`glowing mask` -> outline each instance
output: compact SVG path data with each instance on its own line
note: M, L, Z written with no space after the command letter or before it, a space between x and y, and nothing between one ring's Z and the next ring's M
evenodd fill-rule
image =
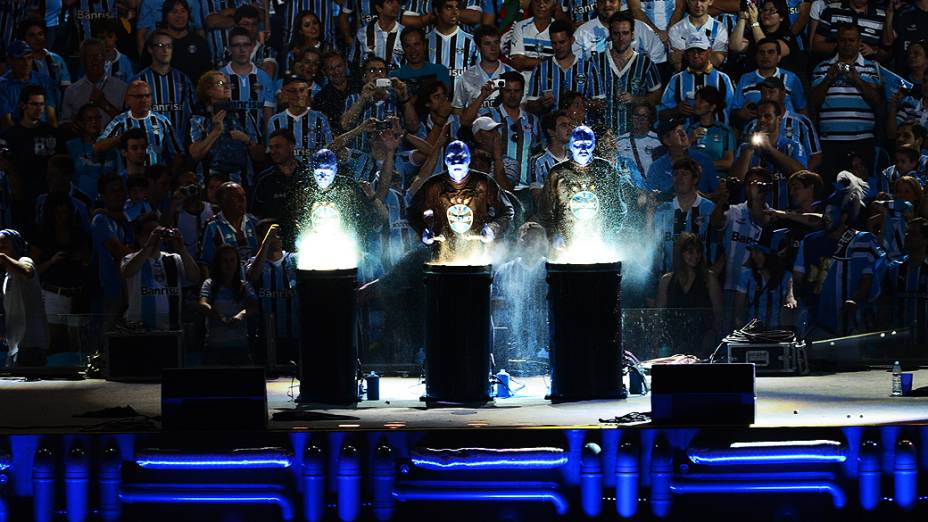
M468 174L471 155L468 147L465 143L456 140L450 143L446 148L445 163L448 173L452 180L457 183L461 182Z
M313 176L318 186L323 190L328 189L334 181L337 171L337 159L334 153L327 149L322 149L313 154Z
M596 143L596 138L594 133L589 127L581 125L577 127L572 131L568 145L568 151L572 160L583 167L591 162Z

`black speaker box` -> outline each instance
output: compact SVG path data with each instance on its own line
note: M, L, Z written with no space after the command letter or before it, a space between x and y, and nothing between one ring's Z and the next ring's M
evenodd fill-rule
M679 365L657 364L651 367L651 420L656 423L685 425L747 425L755 422L755 371L754 364L683 364Z
M217 367L213 368L169 368L162 372L162 425L164 430L263 430L267 428L267 394L264 369L259 367Z

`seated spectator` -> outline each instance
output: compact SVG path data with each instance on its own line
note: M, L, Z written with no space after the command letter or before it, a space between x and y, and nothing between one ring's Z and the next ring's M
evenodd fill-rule
M259 244L255 228L257 220L251 215L246 213L246 195L244 189L238 184L234 182L227 182L222 184L217 192L221 212L210 219L206 226L203 236L202 252L199 261L204 270L215 265L216 253L220 246L227 245L234 247L240 260L244 261L256 255Z
M647 103L640 102L632 104L631 111L631 126L629 132L622 134L618 136L616 153L617 157L630 161L634 161L638 171L646 176L654 159L654 154L662 147L660 139L655 131L651 127L655 119L653 106Z
M726 103L725 107L731 107L735 91L730 78L723 72L715 68L709 60L709 41L701 31L690 35L686 44L685 58L687 67L672 76L663 94L658 111L660 119L665 120L673 118L692 118L697 86L712 86L718 89ZM729 115L726 109L723 121L727 124ZM688 0L702 2L706 0Z
M792 112L806 111L806 99L802 83L794 72L779 68L780 60L780 48L777 41L771 38L766 38L758 42L755 53L757 69L742 75L738 83L732 103L732 108L739 121L746 122L756 118L756 110L757 104L762 98L762 85L768 78L778 78L784 87L785 94L784 103L785 110Z
M698 90L693 110L695 119L687 129L694 149L704 153L712 159L717 173L726 173L731 168L734 157L735 141L735 133L731 128L720 121L724 115L725 101L718 90L710 85Z
M768 227L764 231L758 241L747 246L750 257L746 265L742 268L734 302L734 317L736 326L747 324L753 319L761 321L767 330L783 329L792 322L786 315L797 306L792 290L792 282L790 266L786 265L789 237L789 231L785 229L774 230Z
M408 85L410 96L419 97L421 88L426 82L441 82L449 92L454 92L452 86L452 79L448 67L442 64L430 61L428 55L428 48L424 31L417 27L406 27L400 36L406 62L400 67L389 71L388 76L398 78ZM476 46L468 35L469 51L472 55L476 55ZM474 59L470 57L470 61L466 62L465 67L472 65ZM456 72L459 76L464 73L464 68ZM462 51L461 60L465 59Z
M127 82L134 76L134 67L131 61L126 55L121 53L117 48L117 35L118 31L117 27L118 21L105 19L92 24L93 37L101 40L104 44L104 54L105 60L104 67L106 75Z
M758 124L754 133L748 136L740 146L737 158L732 166L731 173L734 177L743 178L751 167L762 167L772 174L773 186L765 189L770 207L778 209L789 209L787 180L793 173L805 169L809 164L803 147L799 143L780 134L782 107L776 102L768 101L759 103L757 108Z
M341 124L341 115L344 110L348 96L353 93L354 89L348 80L347 60L338 52L331 51L324 54L322 60L322 66L326 81L320 91L314 94L311 105L326 115L335 133L340 133L342 129Z
M33 51L33 66L36 71L49 77L51 86L56 87L53 99L56 100L55 108L60 116L62 96L65 90L71 83L71 78L69 70L63 58L58 54L47 49L47 31L45 23L36 18L28 18L19 27L19 37L28 44Z
M102 122L104 126L108 125L111 119L122 113L128 85L121 80L107 76L105 70L105 62L104 45L102 41L95 39L90 39L82 42L80 48L80 60L85 75L65 90L61 117L63 121L70 121L74 119L79 109L84 106L90 104L102 110Z
M691 48L689 41L693 34L697 33L705 36L707 41L703 49L712 51L706 60L718 68L725 60L728 52L729 36L728 31L721 22L709 15L709 10L713 5L713 0L686 0L686 15L678 22L672 25L668 30L668 41L670 49L670 61L678 71L684 67L683 58L684 52Z
M705 247L697 235L689 232L682 232L674 243L672 271L662 275L659 282L657 298L657 308L677 311L672 317L673 328L670 333L673 340L672 353L689 353L708 355L720 335L723 311L721 291L717 277L709 267L704 254Z
M61 133L49 123L41 120L46 108L46 97L44 88L36 85L28 85L20 91L17 112L21 115L14 125L0 131L0 140L12 151L13 175L24 189L25 194L31 199L47 190L46 174L48 158L64 151L64 141L61 137Z
M799 142L803 147L808 158L808 165L810 169L816 169L821 165L822 157L822 149L816 124L808 117L803 114L788 110L784 110L780 125L780 133L787 138ZM787 91L782 79L774 75L765 79L758 84L761 101L774 101L784 106ZM755 131L758 120L754 119L747 123L744 128L743 134L751 134ZM751 111L756 117L756 104Z
M860 28L850 24L843 24L837 29L838 51L834 57L819 64L814 70L809 98L810 106L819 107L818 116L823 152L823 172L828 183L837 170L836 162L853 150L859 152L868 165L872 164L875 141L876 113L881 104L881 81L877 64L866 58L860 51L862 45Z
M90 236L88 231L78 218L74 200L65 193L50 194L44 201L43 211L34 236L32 252L41 282L43 299L49 327L50 346L58 351L63 347L73 346L79 339L79 328L72 314L89 313L88 279L92 276L90 266L91 261Z
M264 339L273 339L276 347L277 360L271 362L276 365L299 360L300 324L300 310L296 279L297 261L297 254L285 250L278 224L272 220L264 219L257 224L257 233L263 237L256 256L246 262L246 278L256 291L263 321L257 326ZM264 357L258 356L256 362L263 362ZM253 355L262 355L256 351Z
M111 153L100 155L94 153L93 146L102 130L102 111L94 105L86 104L79 110L72 121L78 136L65 141L65 146L68 155L75 168L75 187L83 194L84 198L94 203L98 197L97 188L98 181L104 172L111 172L116 170L116 156Z
M121 317L125 308L125 294L123 282L119 275L119 264L125 256L131 252L129 245L133 243L133 235L124 211L126 196L126 189L123 179L117 175L108 173L99 178L98 189L102 202L102 211L95 214L92 220L93 257L97 262L97 275L102 291L102 309L105 328L109 329L115 324L116 318Z
M23 114L19 105L22 90L28 86L36 86L42 88L46 97L46 102L39 119L50 124L54 128L58 122L58 115L56 110L58 86L52 84L50 77L34 69L34 50L22 40L14 40L7 49L7 61L10 66L6 73L0 76L0 125L7 127L11 126L22 118Z
M716 205L711 201L699 195L696 189L699 181L701 168L698 162L690 158L682 158L673 164L673 199L659 204L650 215L646 226L659 249L656 256L660 274L672 272L674 246L681 233L687 232L696 234L702 244L709 245L709 219Z
M120 273L126 285L129 300L126 320L132 322L142 322L148 330L181 330L182 290L186 283L194 284L199 282L199 269L196 262L186 248L186 244L178 229L161 227L156 214L146 214L134 220L133 224L138 250L126 255L120 264ZM162 244L167 244L172 253L162 251Z
M515 21L507 34L508 40L508 54L510 58L510 63L517 71L522 72L527 84L530 79L531 70L554 54L549 30L554 18L555 2L551 0L530 0L527 12L532 16L522 20Z
M747 11L741 9L738 15L738 21L730 35L729 49L733 54L746 57L742 61L748 70L754 64L761 68L760 43L766 41L770 42L776 49L766 50L764 54L774 54L783 67L792 72L805 73L806 63L799 40L792 30L790 15L791 9L785 0L771 0L764 2L758 13L758 6L752 2L747 3Z
M191 116L189 155L194 161L202 161L206 170L210 173L221 173L229 179L238 183L253 184L253 164L248 158L258 159L263 157L263 147L240 121L241 111L234 110L229 106L232 90L230 80L221 71L211 71L201 76L197 86L197 92L205 114Z
M224 244L217 248L209 270L211 277L205 280L202 286L198 303L198 307L207 320L207 333L203 359L204 364L238 365L251 363L247 322L248 317L259 313L257 297L251 284L243 280L241 274L242 265L237 248L231 245Z
M32 259L26 256L26 242L17 231L3 228L0 232L0 267L5 269L0 290L4 312L4 336L9 349L5 367L45 366L49 346L48 327L38 272Z
M544 184L552 167L568 159L566 147L569 141L571 133L575 127L568 116L561 111L545 114L541 119L541 128L545 136L546 146L542 152L532 157L530 161L531 172L530 177L530 188L536 208L540 208L540 200Z
M655 159L648 170L646 177L646 185L649 190L658 190L665 194L670 194L672 187L672 179L673 165L676 161L688 157L695 159L700 165L701 169L698 188L701 192L709 194L715 191L719 184L713 161L703 153L693 149L688 136L681 122L676 120L662 122L657 132L662 144L665 148L664 153Z
M500 60L501 50L501 34L495 26L483 25L475 31L474 37L479 55L478 63L467 68L455 84L453 103L453 107L458 110L462 110L469 106L478 97L482 96L482 107L491 107L499 94L499 88L494 87L492 81L500 79L502 75L515 69Z
M852 228L849 224L857 222L862 209L865 185L848 172L841 172L838 176L839 187L826 201L823 215L825 229L808 234L803 240L793 268L793 278L800 301L807 303L810 309L811 331L808 338L816 338L848 335L863 329L861 311L878 296L880 275L884 266L885 254L873 234Z

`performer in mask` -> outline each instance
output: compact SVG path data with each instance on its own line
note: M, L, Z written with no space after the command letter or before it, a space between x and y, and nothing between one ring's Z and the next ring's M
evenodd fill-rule
M588 126L579 126L573 130L567 147L569 159L556 165L552 168L543 188L541 207L541 221L554 245L569 247L575 239L609 242L616 240L622 226L626 212L623 194L623 182L609 162L594 155L596 136Z
M427 180L414 195L407 212L409 223L418 233L425 244L444 243L448 253L461 253L472 240L479 240L485 243L491 242L505 232L513 217L514 211L512 205L493 178L484 173L470 169L470 151L467 145L460 141L453 141L447 146L445 156L446 171Z
M327 149L321 149L312 156L312 177L298 180L292 199L291 218L285 230L285 245L295 245L297 237L304 231L323 233L328 231L341 230L358 241L364 240L370 231L376 231L380 229L387 214L382 202L376 197L368 196L357 182L350 177L337 175L337 159L335 154Z

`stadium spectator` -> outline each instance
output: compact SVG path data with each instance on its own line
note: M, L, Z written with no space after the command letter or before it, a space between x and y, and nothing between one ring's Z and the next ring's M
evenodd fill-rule
M404 53L405 61L401 67L390 70L388 76L398 78L408 85L410 96L418 98L422 86L427 82L441 81L449 91L453 93L452 78L446 65L434 62L427 54L431 49L427 46L425 33L419 27L411 27L403 30L400 38ZM472 50L476 47L472 40L467 39ZM458 77L463 73L463 69L455 72ZM442 38L442 46L448 43Z
M84 71L84 76L65 90L63 100L61 117L64 122L73 120L79 109L87 104L91 104L102 111L102 126L108 125L111 119L122 112L128 85L121 80L107 76L104 67L105 59L103 42L96 39L90 39L82 42L80 46L80 61Z
M562 20L553 21L548 29L553 54L540 61L531 72L526 95L526 108L536 114L541 115L558 106L562 93L569 91L579 92L590 98L602 96L601 76L596 70L593 62L577 56L572 50L575 42L573 26Z
M701 166L698 188L701 192L708 194L714 192L719 184L713 161L704 153L694 150L682 122L675 120L662 122L658 129L657 133L664 148L664 152L652 162L645 177L647 189L656 190L668 195L672 190L673 166L678 160L688 157L695 159Z
M501 89L491 82L500 80L502 75L514 69L507 64L500 60L501 52L501 34L495 26L483 25L475 32L474 37L479 55L478 63L465 69L459 81L455 81L453 107L458 110L462 110L469 106L474 100L481 96L483 106L488 107L495 103ZM484 96L484 88L488 89Z
M49 46L46 37L47 31L45 23L36 18L29 18L22 23L19 28L19 37L26 42L33 51L33 66L36 71L49 77L51 86L57 87L54 98L58 104L54 107L60 113L60 105L64 91L71 83L70 72L63 58L58 54L49 50Z
M93 152L93 146L102 130L103 112L95 105L87 104L77 111L73 121L77 136L66 141L65 148L75 169L75 187L91 202L96 201L98 195L97 188L97 182L104 172L111 172L116 170L116 156L112 152L100 155Z
M211 218L206 225L203 235L202 251L199 262L204 271L216 266L216 258L218 249L224 245L232 246L236 249L238 260L242 263L256 254L259 244L255 227L257 220L250 214L246 214L246 194L242 186L234 182L227 182L222 184L217 192L217 197L221 211Z
M113 118L104 130L94 147L94 153L105 153L120 144L120 136L132 128L139 128L145 131L147 138L147 165L153 165L163 163L169 163L173 157L181 152L180 142L170 121L167 117L152 111L152 91L148 84L140 80L135 80L129 86L126 96L126 103L129 109Z
M707 61L717 68L725 61L728 52L729 42L728 30L723 23L709 15L709 11L713 4L713 0L686 0L686 15L668 29L668 42L671 50L670 61L678 71L687 65L683 61L685 52L691 48L690 40L693 34L705 35L707 43L703 49L712 51L707 57Z
M34 63L35 51L25 42L21 40L14 40L7 49L7 62L10 68L0 78L0 125L7 127L11 126L23 116L20 106L20 95L26 86L37 86L44 89L46 101L40 119L47 122L53 127L57 126L58 118L56 109L58 98L58 86L53 84L51 79L45 74L35 70Z
M727 173L731 167L734 158L735 140L735 133L732 128L722 122L725 106L725 101L718 89L711 86L706 86L697 91L693 110L695 119L689 125L687 129L690 135L690 140L694 149L704 153L712 159L717 173Z
M171 66L174 53L173 41L171 37L166 31L160 29L150 33L146 47L152 58L151 66L140 71L132 80L143 80L152 89L152 110L168 118L179 136L187 136L189 131L189 123L195 104L195 90L190 78L178 69Z
M242 365L251 363L247 319L259 313L258 300L253 288L250 283L243 280L241 274L242 263L238 251L234 246L225 244L218 247L209 270L211 277L205 280L202 286L198 303L198 308L207 319L207 333L203 356L204 364Z
M738 82L732 102L732 108L741 122L748 122L756 117L756 105L762 99L761 86L766 79L771 78L779 79L784 86L785 95L784 106L785 110L793 112L806 111L806 99L802 83L799 78L792 70L780 69L781 50L776 39L770 38L764 38L756 43L755 56L756 70L743 74Z
M616 152L617 157L633 161L639 172L646 176L654 159L654 154L663 147L657 133L651 128L654 119L654 107L646 102L632 103L631 112L631 126L628 132L618 136Z
M353 44L352 61L358 64L364 63L371 56L376 56L385 62L388 68L400 67L403 60L403 53L399 37L404 27L398 21L400 14L399 0L372 0L371 3L376 17L366 25L358 30Z
M425 36L428 62L445 67L450 75L449 92L454 92L455 83L465 70L476 63L478 52L473 37L459 27L461 8L464 0L432 0L432 8L434 15L434 28ZM513 65L518 60L512 58ZM541 0L551 2L554 0Z
M318 92L313 95L312 106L327 116L334 132L338 134L342 132L341 118L348 96L355 91L348 80L347 61L343 55L337 52L329 52L323 55L322 62L323 71L325 75L325 84Z
M199 78L202 73L210 69L212 59L207 41L198 32L194 31L190 23L193 18L191 6L186 0L164 0L162 7L162 28L172 37L175 51L172 56L172 66L184 73L189 78ZM203 3L209 0L198 0Z
M767 227L758 241L747 246L750 258L741 272L734 303L735 326L746 324L753 319L759 319L768 330L782 329L790 325L789 312L798 306L792 291L791 265L786 265L789 239L787 229L774 229Z
M702 32L692 33L686 40L684 58L687 67L672 76L661 98L659 109L659 117L663 120L674 118L692 118L696 92L699 86L713 86L721 93L726 107L731 108L735 91L731 80L728 75L716 68L710 61L710 45L709 40ZM725 117L723 122L728 123L728 109L724 113ZM706 0L694 0L701 3Z
M0 265L3 269L4 273L0 290L4 312L4 337L9 349L5 366L44 366L49 348L48 327L38 272L32 259L26 255L26 242L16 230L3 228L0 232Z
M131 252L130 246L133 242L133 237L129 222L124 212L124 205L126 198L126 189L123 179L116 174L106 173L99 179L98 188L102 203L102 211L95 214L92 220L93 255L97 262L98 279L102 292L101 310L104 314L104 325L108 330L114 325L117 318L122 316L126 304L124 286L119 274L119 264L124 257Z
M0 139L10 150L15 152L12 156L13 176L22 183L25 194L31 199L47 190L46 176L47 162L52 156L64 152L64 142L60 132L42 119L46 109L45 89L36 85L28 85L20 91L17 112L21 115L14 125L0 131Z

